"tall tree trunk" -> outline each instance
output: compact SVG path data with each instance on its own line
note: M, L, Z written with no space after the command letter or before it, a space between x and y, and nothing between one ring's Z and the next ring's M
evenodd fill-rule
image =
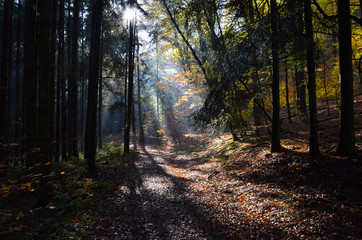
M0 90L0 105L2 110L0 112L0 159L4 160L8 158L7 147L4 146L8 141L9 114L8 113L8 102L9 84L11 72L11 56L12 28L12 24L13 8L14 0L5 0L4 5L4 21L2 37L1 69Z
M99 99L98 106L98 145L99 149L102 149L103 146L102 141L102 116L103 96L103 78L102 74L103 70L103 37L104 39L103 32L103 27L101 27L101 41L100 56L99 75L99 90L98 95Z
M97 93L99 73L100 51L100 45L101 27L103 7L103 0L95 0L91 2L91 22L92 20L91 29L91 41L89 61L89 77L88 96L87 115L85 137L85 155L88 161L88 173L91 177L95 176L95 168L96 146L96 139L97 117Z
M323 64L323 84L325 96L325 99L327 106L328 117L330 114L330 109L328 97L327 84L326 80L327 82L326 74L327 70L325 57L322 54Z
M64 37L65 19L64 21L65 15L65 1L61 0L61 12L63 13L61 19L62 17L62 28L63 32L62 41L62 47L61 52L62 50L61 66L59 66L63 69L61 70L62 76L58 76L60 77L61 91L61 144L61 149L62 161L67 161L67 117L66 119L67 113L66 92L66 82L65 61L65 41Z
M47 0L39 0L39 71L39 85L38 89L39 93L38 98L38 138L40 150L41 151L40 158L42 164L41 167L41 173L43 174L41 178L40 197L40 203L45 204L48 202L50 189L48 183L47 176L50 172L49 164L45 164L51 161L50 144L50 112L51 108L50 103L50 56L49 58L50 50L50 16L51 1Z
M141 87L140 68L140 63L139 44L139 38L137 33L137 89L138 107L138 112L139 130L139 142L141 146L143 146L145 142L144 136L143 121L143 117L141 97Z
M30 150L36 146L36 142L35 138L37 134L36 112L37 84L37 56L36 25L37 0L27 0L26 5L26 28L24 42L24 73L23 77L24 87L24 105L23 103L24 111L24 128L26 139L25 146ZM28 166L33 164L33 158L29 156L27 163Z
M55 92L56 70L56 55L57 33L57 2L56 0L52 0L51 24L51 30L50 57L50 102L51 106L50 113L50 123L51 145L51 152L53 156L54 154L54 149L55 145L54 144L55 140L54 136L55 130L55 123L54 118L56 106L55 103Z
M130 132L132 116L133 96L133 91L134 63L133 49L134 41L134 19L131 19L129 23L129 44L128 55L129 59L128 66L129 64L128 83L128 100L127 111L124 138L124 151L125 153L129 153L130 149ZM134 1L132 0L130 2L130 9L133 9L134 5Z
M129 57L128 54L128 50L129 46L127 45L126 49L125 60L125 70L124 77L125 77L124 81L125 86L124 95L124 107L125 105L124 112L124 117L125 115L124 122L124 130L126 127L126 123L125 119L127 115L128 95L128 70L129 72L128 65L128 61Z
M271 35L272 41L272 68L273 72L272 81L273 111L272 132L272 137L271 152L280 152L282 149L280 143L280 108L279 85L279 57L278 50L279 52L278 39L278 12L276 0L271 0L271 25L272 37Z
M68 111L69 115L68 114L69 119L68 124L69 122L69 143L70 141L69 156L79 158L78 151L78 88L77 90L78 82L78 40L79 22L79 18L80 4L79 0L74 0L73 5L73 24L71 44L71 61L69 78L68 85L69 89L68 93L69 99L69 107Z
M305 85L304 70L302 69L300 69L300 67L296 65L295 68L295 75L297 99L296 101L297 103L297 109L301 112L299 113L305 114L307 110L306 109L306 92Z
M253 102L253 108L254 126L258 127L258 126L262 125L262 115L263 113L260 107L257 103L260 102L259 92L260 90L258 86L258 80L256 51L255 44L253 43L251 51L252 70L253 90L254 97ZM248 0L249 13L249 17L250 25L254 25L254 11L253 0Z
M83 153L84 151L84 135L85 117L85 113L84 115L85 107L85 80L85 66L84 61L85 63L84 52L84 30L82 26L81 28L81 62L80 69L81 93L81 103L80 105L81 109L80 118L79 133L81 137L80 138L80 149ZM81 6L81 13L83 17L84 11L84 5L82 1ZM84 22L81 23L84 24Z
M133 99L132 108L131 124L133 136L133 140L135 148L136 148L136 113L135 111L136 107ZM135 63L134 61L136 53L136 38L137 24L136 17L134 21L134 25L133 32L134 30L133 45L133 54L132 52L133 60L133 71L135 71ZM133 90L135 87L136 86L133 86ZM134 96L134 91L133 94ZM134 97L132 98L134 99Z
M290 104L289 100L289 96L288 79L288 68L287 61L285 61L285 82L286 98L287 111L289 123L291 123L292 122L291 117Z
M314 160L319 156L318 131L317 108L316 86L315 65L315 49L313 33L312 16L311 0L304 0L304 9L305 23L306 35L308 40L307 45L307 58L308 80L309 106L310 125L309 142L309 146L310 150L309 151L311 159Z
M338 152L344 154L349 154L355 150L354 127L354 107L352 63L352 55L351 32L350 5L350 1L346 0L338 0L338 10L339 42L339 55L340 65L341 87L341 103L340 126Z
M16 134L15 135L19 143L22 136L22 134L23 128L21 120L23 117L22 110L23 102L23 98L22 94L23 90L23 82L21 78L21 66L22 68L21 61L21 37L23 30L22 5L23 7L22 1L18 1L17 12L17 30L16 53L16 98L15 111L16 131L15 129ZM18 156L21 155L23 149L19 148L18 149Z
M66 102L65 106L66 106L64 114L65 123L64 121L65 126L64 131L66 147L67 151L66 154L67 154L66 158L72 157L72 145L71 132L72 124L74 124L70 122L71 107L70 104L70 80L72 77L72 50L71 52L72 46L72 22L71 11L72 7L71 4L71 0L67 0L67 11L66 34L67 38L66 39L66 59L65 57L66 65L66 77L65 86L66 92L65 96L66 96L65 100Z

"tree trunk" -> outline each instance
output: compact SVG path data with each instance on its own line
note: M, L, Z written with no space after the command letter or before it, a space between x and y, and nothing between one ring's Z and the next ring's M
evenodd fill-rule
M62 123L65 119L61 119L62 113L61 108L62 110L62 99L63 101L62 95L63 91L62 90L62 84L64 81L64 24L64 0L60 0L59 5L59 17L58 40L58 44L57 67L57 77L56 100L57 98L56 105L56 131L55 136L56 134L55 149L55 161L59 161L60 150L61 146L63 148L64 144L63 133L62 129L63 125Z
M280 152L282 149L280 143L280 108L279 85L279 56L278 52L279 48L278 43L278 12L276 0L271 0L271 25L272 37L271 35L272 41L272 67L273 73L272 80L273 78L272 85L273 118L272 125L272 137L271 152Z
M15 116L16 126L15 135L19 143L20 143L22 136L23 126L21 120L23 117L22 109L23 105L23 95L22 97L23 89L23 82L21 78L21 71L22 73L21 66L21 51L22 53L21 44L21 37L24 27L23 29L22 6L23 6L21 1L18 2L17 11L17 30L16 53L16 96L17 96L15 100L16 101L15 106L16 106L15 111ZM23 149L21 147L17 149L18 156L22 155L22 153Z
M39 68L38 107L38 138L40 150L40 161L42 164L40 168L42 173L41 182L41 186L39 190L40 203L43 205L49 201L50 186L48 184L47 176L50 172L49 164L45 164L51 161L50 144L50 68L50 15L51 1L47 0L39 0Z
M36 146L35 139L37 132L36 116L36 112L37 80L37 57L36 24L37 0L27 0L26 7L26 27L24 43L24 73L23 77L24 87L24 105L23 103L24 111L24 128L26 140L25 145L29 151ZM30 155L27 162L28 166L34 164L33 159Z
M131 19L129 23L129 44L128 55L129 59L128 66L129 64L128 83L128 98L127 111L124 135L124 151L125 153L129 153L130 149L130 132L132 116L133 94L133 82L134 72L133 74L134 64L133 48L134 42L134 19ZM133 9L134 4L133 0L131 0L130 3L130 9Z
M309 146L310 150L309 151L311 159L314 160L319 156L318 131L317 108L316 86L315 65L315 49L313 33L312 16L311 0L304 0L304 7L305 25L307 40L307 58L308 80L309 106L310 125L309 142Z
M50 102L51 106L50 111L50 123L51 145L51 154L54 155L54 147L55 147L54 143L56 139L54 137L55 130L55 126L54 115L56 106L55 103L55 92L56 70L56 55L57 33L57 2L56 0L52 0L51 24L51 30L50 57Z
M137 88L138 106L138 112L139 130L139 142L141 146L143 146L145 142L144 135L143 122L143 118L141 98L141 87L140 68L140 64L139 45L139 39L137 34Z
M65 49L64 30L65 22L64 20L65 10L64 6L65 2L64 0L61 0L62 4L61 9L62 7L62 25L63 32L62 47L62 58L61 65L62 71L62 76L60 76L61 92L61 137L62 161L67 161L68 157L67 156L67 117L67 112L66 91L66 83L65 62Z
M73 124L69 121L71 113L70 96L70 80L72 77L72 50L71 52L72 46L72 39L73 41L72 32L72 27L71 8L72 8L71 4L71 0L67 0L67 13L66 34L67 38L66 39L66 56L65 60L66 64L66 77L65 86L66 92L65 96L66 96L65 100L66 102L65 106L66 106L64 114L64 118L65 120L64 122L65 126L64 131L66 148L67 150L66 155L67 153L66 158L72 157L72 141L71 137L72 129L71 131L72 125Z
M79 16L80 4L79 0L74 0L73 5L73 24L71 44L71 61L69 78L68 85L69 89L68 94L69 104L68 115L69 119L68 124L69 128L69 138L70 142L69 146L69 156L79 158L78 151L78 91L77 87L78 83L78 40L79 20Z
M253 43L251 51L252 72L253 88L253 92L254 96L253 101L253 108L254 126L258 127L258 126L262 125L262 116L263 112L260 107L257 103L261 100L259 96L260 88L259 90L258 80L256 51L255 44ZM249 13L249 17L250 25L254 25L254 11L253 0L248 0Z
M85 113L84 115L85 107L84 109L85 103L85 69L84 60L85 62L84 55L84 31L82 27L81 29L81 63L80 70L81 90L81 103L80 105L81 109L80 118L79 133L81 137L80 140L80 148L83 153L84 151L84 139ZM82 1L81 9L81 13L83 16L84 10L84 6Z
M87 116L86 122L85 141L85 155L88 161L88 172L89 176L94 177L95 175L95 168L96 146L96 139L97 117L97 100L99 71L100 53L100 45L101 29L103 6L103 0L95 0L91 2L91 22L92 20L91 29L91 42L89 60L89 80L88 93Z
M125 62L125 73L124 77L125 77L124 81L125 86L124 95L124 126L123 126L125 130L126 126L126 122L125 119L127 115L127 110L128 98L127 100L128 94L128 58L129 60L128 52L128 48L129 46L126 47Z
M98 145L99 149L102 149L103 146L102 141L102 116L103 98L103 79L102 74L103 70L102 66L103 62L103 29L102 27L101 34L101 40L100 57L99 76L99 90L98 95L99 99L98 106Z
M5 160L8 156L8 152L6 146L1 144L6 144L8 141L9 114L8 113L8 102L9 84L11 72L11 60L12 30L12 23L13 7L14 1L10 0L5 0L4 5L4 23L2 36L2 40L1 67L0 92L0 103L1 109L0 116L0 159Z
M352 63L352 55L351 32L350 6L350 2L346 0L338 0L338 10L339 42L339 55L340 65L341 87L341 103L340 126L338 152L344 154L349 154L355 150L354 127L354 107Z
M295 66L295 77L296 85L297 101L296 99L297 104L297 108L300 113L305 114L307 110L306 109L306 91L305 86L304 71L300 69L299 70L299 66Z
M288 66L286 61L285 63L285 83L286 97L286 101L288 117L288 118L290 124L292 122L291 115L289 99L289 95L288 80Z

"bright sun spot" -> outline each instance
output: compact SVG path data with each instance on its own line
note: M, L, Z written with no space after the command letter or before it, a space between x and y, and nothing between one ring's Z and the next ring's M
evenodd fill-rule
M134 18L135 14L135 13L134 9L127 8L124 13L124 19L127 20L132 20Z

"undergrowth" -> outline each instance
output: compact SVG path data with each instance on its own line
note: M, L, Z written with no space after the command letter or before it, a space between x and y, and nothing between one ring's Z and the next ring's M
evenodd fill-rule
M0 193L7 193L0 196L1 216L0 239L78 239L87 238L87 227L93 223L96 217L88 214L106 195L116 191L117 187L112 181L106 180L99 177L94 179L86 178L87 167L87 163L81 155L80 158L72 158L65 162L55 163L51 164L54 170L49 176L49 182L52 188L49 202L47 206L38 206L37 201L36 190L32 181L36 181L36 176L29 176L24 183L2 184ZM133 159L138 155L135 151L125 155L122 146L114 146L111 144L107 144L104 149L98 152L96 160L97 167L103 169L103 168L122 167L123 164ZM17 200L16 207L10 203Z

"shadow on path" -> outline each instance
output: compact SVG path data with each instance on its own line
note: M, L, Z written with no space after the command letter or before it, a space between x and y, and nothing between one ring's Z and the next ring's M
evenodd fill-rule
M177 239L260 239L259 229L264 229L269 226L260 226L253 222L246 231L239 231L237 226L233 226L214 217L215 213L202 203L196 202L189 198L191 192L186 185L185 179L181 177L169 174L163 166L171 166L169 156L165 157L155 150L142 147L138 158L134 161L129 162L125 168L119 172L119 190L112 200L114 203L110 205L108 220L109 227L114 229L113 236L109 236L106 239ZM240 212L240 222L244 221L244 214ZM106 236L102 235L102 239Z

